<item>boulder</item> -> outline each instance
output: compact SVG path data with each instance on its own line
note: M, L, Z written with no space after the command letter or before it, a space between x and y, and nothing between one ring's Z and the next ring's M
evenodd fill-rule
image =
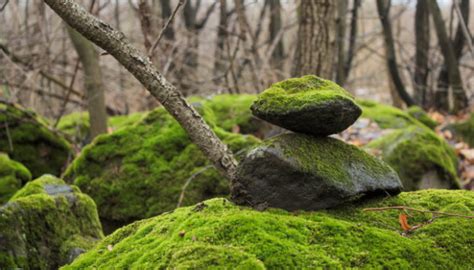
M294 78L273 84L270 88L261 93L251 107L252 113L256 116L271 123L292 131L309 134L317 136L325 136L343 131L358 119L361 113L361 109L357 105L351 95L345 90L332 81L326 80L313 75L308 75L300 78Z
M239 204L252 206L257 208L274 207L289 210L313 210L332 207L350 201L354 201L366 196L397 194L401 191L402 187L400 180L395 172L383 162L356 147L333 138L325 137L314 137L302 134L283 134L266 141L251 151L240 164L237 171L237 182L232 191L232 200Z
M112 133L99 136L90 144L86 146L66 171L64 176L65 180L80 187L82 191L91 196L97 204L100 217L106 232L110 232L119 227L138 219L150 217L174 209L178 205L188 205L217 196L225 196L229 194L229 182L221 176L195 144L192 144L186 133L167 111L161 107L147 114L139 123L122 128ZM220 138L224 140L238 156L244 154L246 148L256 144L260 141L253 136L226 132L210 121L211 126Z
M0 152L0 205L5 202L18 190L27 182L31 180L31 174L26 167L25 168L22 164L10 159L8 155Z
M395 169L402 180L405 190L415 190L428 187L433 188L459 188L460 184L457 175L457 158L453 148L442 138L427 127L412 125L405 128L397 129L369 143L365 147L370 153L378 155L393 168ZM426 178L426 174L434 172L438 174L437 180L433 177ZM440 183L441 179L444 184Z
M470 147L474 147L474 113L471 113L470 118L462 122L453 124L448 127L449 129L454 131L454 135L458 138L466 142Z
M394 197L383 199L376 199L356 205L350 204L324 211L290 213L272 208L261 212L250 208L237 206L225 199L212 199L194 206L182 208L150 219L142 220L120 229L104 239L90 251L82 255L64 269L263 269L474 269L474 258L472 254L474 219L452 216L438 215L409 211L408 224L419 227L408 232L403 231L399 223L400 210L365 211L366 208L397 206L408 206L416 209L447 212L463 215L471 215L474 210L474 193L469 191L426 190L403 193Z
M17 105L5 102L0 100L0 151L6 153L13 159L21 163L30 170L33 177L38 177L46 173L57 175L61 174L63 168L72 154L70 146L66 140L59 135L49 129L45 120L38 116L32 111L26 110Z
M357 104L362 108L362 113L361 118L367 118L377 123L380 128L387 129L396 129L408 127L413 125L417 126L421 126L425 127L425 125L413 117L408 113L392 106L371 101L367 100L357 100Z
M78 187L67 185L62 180L50 175L45 175L28 183L13 196L7 203L0 207L0 269L56 269L60 266L70 262L80 253L90 249L103 235L95 204L90 197L80 192Z
M439 125L439 123L430 117L421 107L417 106L410 106L406 111L408 114L431 129L435 129L435 127Z

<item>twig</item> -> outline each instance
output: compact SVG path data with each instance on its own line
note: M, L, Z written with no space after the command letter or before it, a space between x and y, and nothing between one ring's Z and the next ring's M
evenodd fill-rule
M429 213L438 215L453 216L457 217L468 218L469 219L474 218L474 216L470 216L453 213L445 212L434 211L418 209L405 206L388 206L390 207L370 208L364 208L363 211L376 211L395 210L407 210L424 213Z
M177 205L177 207L180 207L184 198L184 195L187 187L193 179L202 173L209 169L213 167L212 165L208 165L200 170L189 177L183 186L182 189Z
M72 92L72 88L74 84L78 70L79 70L80 63L80 59L77 59L73 75L70 82L69 87L67 91L60 109L60 111L56 120L53 126L55 128L56 128L60 120L64 114L65 112L66 107L70 99L71 94Z
M8 140L10 151L13 152L14 150L12 141L11 136L9 129L9 126L7 121L6 118L4 119L6 132Z
M163 27L157 38L155 40L148 53L148 57L151 58L154 56L154 51L158 45L164 33L170 24L173 20L180 7L184 5L186 1L187 0L180 0L177 5L172 14L169 18L165 25Z
M0 12L2 12L5 8L9 2L9 0L5 0L5 2L0 8Z

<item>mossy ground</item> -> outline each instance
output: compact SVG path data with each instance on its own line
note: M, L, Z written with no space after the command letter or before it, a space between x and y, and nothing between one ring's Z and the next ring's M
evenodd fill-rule
M400 205L434 211L445 211L468 215L474 210L474 193L466 191L425 190L416 192L403 193L398 196L383 200L375 200L358 205L349 205L327 211L291 213L280 210L269 210L262 212L243 207L237 207L225 199L212 199L192 207L180 208L172 212L134 223L117 231L103 240L93 249L80 257L65 269L208 269L346 269L353 268L376 269L469 269L474 267L474 258L472 254L474 219L456 217L438 216L429 223L434 215L422 213L411 212L408 220L411 225L426 224L403 237L398 220L399 211L394 210L375 212L362 211L367 207L375 207Z
M381 128L386 129L395 129L408 127L412 125L418 125L426 126L406 112L392 106L378 103L373 101L365 100L357 100L357 104L362 108L362 118L366 118L370 119L378 124Z
M0 269L55 269L68 262L71 249L76 248L86 250L92 247L95 242L103 236L95 204L89 196L81 193L77 187L67 186L64 181L49 175L45 175L40 178L30 182L13 196L8 203L0 207ZM65 187L68 192L62 192L52 195L46 192L47 188L59 190Z
M66 140L57 134L48 129L46 121L42 119L34 113L24 109L16 105L3 102L0 102L0 151L8 153L10 157L26 166L30 171L33 177L38 177L46 173L50 173L55 175L59 175L71 155L70 146Z
M442 179L450 183L450 188L459 188L460 184L457 175L457 158L453 150L449 144L429 129L413 125L402 129L398 129L384 136L369 143L366 147L368 149L378 149L382 151L382 158L397 171L404 185L405 190L416 190L419 182L424 174L429 171L434 170L438 172Z
M259 95L252 108L264 112L275 114L285 114L290 110L301 110L308 106L312 106L316 104L325 102L336 99L348 99L352 100L352 96L344 89L335 83L329 80L323 79L313 75L307 75L300 78L292 78L281 82L275 83Z
M18 190L27 182L31 180L31 174L26 167L25 168L22 164L10 159L7 154L0 152L0 205L5 202Z
M158 108L150 113L138 123L121 129L111 134L99 136L89 145L84 148L80 154L67 170L64 176L67 181L72 182L93 198L98 206L101 219L107 223L122 225L134 220L149 217L175 208L183 192L182 205L188 205L217 196L226 196L229 192L229 183L212 167L207 159L191 141L185 132L173 118L162 108ZM258 139L252 136L230 133L217 126L215 118L211 118L214 112L205 106L198 108L219 137L236 153L257 143Z

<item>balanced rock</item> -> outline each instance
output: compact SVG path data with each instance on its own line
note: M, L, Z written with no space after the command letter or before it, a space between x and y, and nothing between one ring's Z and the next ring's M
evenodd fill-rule
M64 264L71 262L73 258L91 248L103 235L95 204L90 197L80 192L77 187L68 185L62 180L50 175L45 175L35 180L31 181L18 191L7 203L0 207L0 269L55 269Z
M18 190L27 182L31 180L31 174L26 167L25 167L20 163L10 159L8 155L0 152L0 204L5 202Z
M241 163L237 171L237 182L232 191L232 200L238 204L249 205L258 208L274 207L289 210L312 210L332 207L349 201L353 201L369 195L379 195L398 194L402 188L402 184L395 171L380 160L351 145L330 137L314 137L302 134L283 134L266 141L261 145L252 150Z
M273 84L270 88L261 93L251 107L253 114L258 117L271 123L292 131L320 136L325 136L343 131L353 123L355 122L362 112L348 92L334 82L317 77L313 75L309 75L299 78L294 78Z

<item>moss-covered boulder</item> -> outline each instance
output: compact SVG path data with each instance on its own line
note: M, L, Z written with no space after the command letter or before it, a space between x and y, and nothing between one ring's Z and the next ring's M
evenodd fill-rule
M439 123L430 117L421 107L417 106L411 106L407 109L407 113L414 118L428 127L432 129L433 129L440 124Z
M7 154L0 152L0 205L5 202L18 190L27 182L31 180L31 174L27 168L22 165L22 164L10 159Z
M380 154L383 160L385 161L396 170L400 177L406 190L415 190L428 187L424 181L430 181L431 188L460 188L459 180L457 176L457 158L455 152L446 141L427 128L414 125L404 128L398 129L367 144L366 149L375 154ZM422 179L424 175L433 171L437 173L435 175L439 176L439 180L432 180L429 178Z
M229 192L229 184L227 180L223 179L197 147L190 140L186 133L172 117L162 108L158 108L147 115L142 121L131 126L125 127L113 133L97 137L90 145L86 146L67 170L64 176L66 180L75 184L92 197L98 206L100 216L107 231L116 227L130 222L134 220L153 216L174 209L178 204L187 205L217 196L226 196ZM216 133L238 156L246 148L256 144L259 140L254 137L227 132L216 126L214 122L208 120Z
M414 125L424 125L419 121L410 115L410 114L392 106L371 101L367 100L357 100L357 104L362 108L362 113L361 117L370 119L378 124L381 128L386 129L396 129L408 127Z
M63 168L71 156L71 151L68 142L63 138L49 129L48 128L46 122L33 112L23 109L17 105L5 102L0 100L0 151L8 153L10 157L26 166L30 171L33 177L38 177L46 173L57 175L61 174Z
M250 152L240 164L237 171L237 183L232 191L232 200L239 204L252 206L257 208L274 207L289 210L313 210L331 207L350 201L358 200L366 196L397 194L401 191L402 185L395 171L383 162L360 149L336 139L327 137L317 137L293 133L280 135L264 142Z
M399 211L363 211L368 207L405 206L423 210L444 211L471 216L474 209L474 193L467 191L441 191L429 190L401 194L388 199L376 200L359 205L345 205L340 208L326 211L290 213L280 210L256 211L248 208L236 206L224 199L213 199L191 207L181 208L169 213L134 223L117 231L100 242L95 248L81 256L65 269L217 269L469 269L474 267L474 258L472 254L474 219L440 215L434 216L428 213L411 212L407 222L411 225L421 225L418 229L403 234L399 224Z
M462 122L451 125L451 127L454 131L455 136L458 137L467 143L472 147L474 147L474 113L471 113L470 118Z
M270 88L258 95L258 99L254 102L251 108L253 114L260 118L278 126L297 132L310 134L318 136L325 136L337 133L342 131L354 123L361 113L361 109L356 104L351 95L345 90L334 82L317 77L313 75L309 75L299 78L294 78L273 84Z
M95 204L90 197L80 192L77 187L68 185L62 180L50 175L45 175L28 183L11 198L9 202L0 207L0 269L56 269L60 266L70 262L76 256L92 247L103 235Z

